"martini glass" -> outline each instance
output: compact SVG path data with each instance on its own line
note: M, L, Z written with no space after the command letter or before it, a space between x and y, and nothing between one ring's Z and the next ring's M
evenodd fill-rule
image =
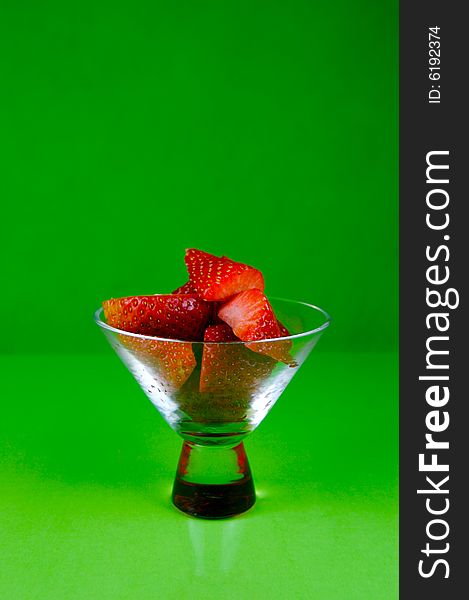
M235 516L248 510L255 502L255 492L253 480L243 441L263 420L308 356L330 323L330 316L323 310L310 304L282 299L273 299L271 303L278 318L291 334L286 337L250 342L187 342L130 333L110 326L105 321L102 307L95 312L95 319L111 345L170 427L184 439L172 493L172 501L179 510L196 517L213 519ZM289 364L274 360L270 355L277 355L290 355Z

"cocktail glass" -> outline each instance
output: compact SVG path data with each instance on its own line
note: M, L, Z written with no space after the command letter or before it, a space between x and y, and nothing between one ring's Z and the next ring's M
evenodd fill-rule
M95 320L116 352L165 420L184 439L173 488L172 501L178 509L193 516L203 518L222 518L234 516L246 511L255 503L255 489L243 441L263 420L308 356L330 323L330 316L323 310L310 304L282 299L272 299L271 303L280 322L285 325L291 334L287 337L251 342L188 342L141 335L119 330L107 324L101 308L96 311ZM288 364L274 360L269 354L279 355L278 349L292 357ZM177 358L182 356L189 357L181 368Z

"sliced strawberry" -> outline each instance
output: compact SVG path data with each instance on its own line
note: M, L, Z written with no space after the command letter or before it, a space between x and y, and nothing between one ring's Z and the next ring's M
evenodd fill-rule
M232 330L230 326L223 322L220 322L220 324L211 325L206 328L204 335L204 342L226 342L241 341L235 335Z
M218 311L222 303L220 302L210 302L211 306L212 304L213 310L212 315L209 321L208 326L213 325L227 325L224 321L220 319L218 315Z
M223 304L219 310L218 315L223 321L230 325L236 335L244 341L253 341L263 339L281 337L281 331L273 310L265 295L259 290L248 290L238 294Z
M255 289L264 290L264 280L261 272L251 266L233 261L225 257L218 257L196 249L187 249L185 259L191 284L196 293L205 300L212 301L219 301L224 300L244 290Z
M276 362L267 356L254 353L242 344L218 343L240 341L227 324L209 326L205 331L200 380L200 392L207 393L221 394L225 399L240 399L244 397L247 401L265 381L275 366Z
M287 337L291 335L288 329L278 320L277 321L280 331L281 338L282 337Z
M159 295L127 297L108 300L103 303L104 311L108 324L122 330L145 335L190 341L202 339L204 330L212 314L212 308L210 304L196 297L183 294L177 295Z
M244 421L248 412L252 401L250 396L240 390L233 391L232 388L225 389L219 386L215 392L206 392L202 393L200 390L200 373L197 368L178 392L174 395L175 401L183 412L189 416L192 421L196 423L213 424L226 424L235 422Z
M282 332L273 310L265 295L259 290L255 289L241 292L223 304L218 312L218 316L230 326L237 337L246 342L282 337ZM288 340L284 342L273 342L246 344L248 348L256 352L270 356L291 366L296 365L289 352L292 343Z
M180 388L188 380L196 365L196 360L190 343L164 341L145 339L125 335L121 334L120 340L138 361L148 369L155 380L158 387L164 392L172 392Z
M190 281L188 281L188 282L181 286L177 288L171 293L175 295L177 294L181 294L196 295Z
M287 337L291 335L290 331L287 329L285 325L278 320L277 321L280 331L280 336L283 337ZM284 343L284 348L289 351L291 350L292 346L293 345L291 340L286 340Z

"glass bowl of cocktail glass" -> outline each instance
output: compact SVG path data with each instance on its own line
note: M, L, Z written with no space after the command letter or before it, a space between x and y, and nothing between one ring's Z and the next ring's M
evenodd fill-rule
M182 511L199 518L225 518L243 513L255 503L255 489L243 441L263 420L306 359L331 321L329 315L323 310L311 304L283 299L272 299L271 303L279 321L287 327L290 336L251 342L189 342L142 335L117 329L106 323L102 307L95 312L95 320L118 355L137 381L143 391L173 430L184 439L172 492L173 504ZM287 354L292 358L287 363L274 360L271 355Z

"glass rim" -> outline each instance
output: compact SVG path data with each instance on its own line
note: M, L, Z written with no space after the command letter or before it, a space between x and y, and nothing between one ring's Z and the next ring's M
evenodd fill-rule
M280 301L296 305L302 305L321 313L325 319L324 323L316 328L288 336L249 341L230 341L226 342L216 341L193 341L159 337L130 332L113 327L101 319L102 314L104 309L101 305L94 313L94 319L97 325L103 329L122 335L129 336L134 338L154 341L190 344L236 345L241 344L254 344L273 343L298 339L316 334L322 332L331 324L332 320L329 314L323 309L310 303L283 298L275 297L271 297L273 301ZM172 295L170 294L160 294L163 295Z

